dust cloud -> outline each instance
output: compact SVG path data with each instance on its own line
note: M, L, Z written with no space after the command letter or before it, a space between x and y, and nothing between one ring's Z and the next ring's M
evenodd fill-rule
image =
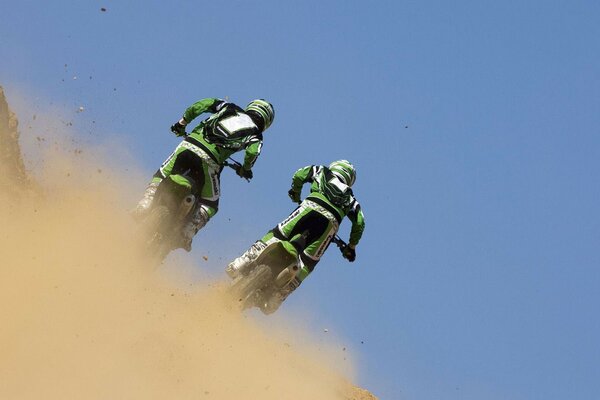
M321 345L292 344L294 336L307 334L296 331L271 333L265 330L259 321L231 309L218 282L189 282L185 284L160 272L149 269L136 240L136 227L128 214L129 202L134 196L122 171L111 171L109 167L66 152L47 154L35 173L43 193L16 196L0 192L0 399L217 399L221 400L246 399L345 399L350 367L339 368ZM177 266L170 265L168 270L177 270ZM83 149L89 154L95 150Z

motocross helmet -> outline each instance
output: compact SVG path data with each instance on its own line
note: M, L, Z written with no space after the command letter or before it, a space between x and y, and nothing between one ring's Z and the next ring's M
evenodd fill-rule
M345 160L339 160L331 163L329 168L334 175L344 183L348 186L352 186L355 182L356 178L356 172L354 167L349 161Z
M266 130L272 123L274 118L274 108L270 103L263 99L257 99L252 101L246 106L245 111L252 116L256 116L262 124L261 125L262 130Z

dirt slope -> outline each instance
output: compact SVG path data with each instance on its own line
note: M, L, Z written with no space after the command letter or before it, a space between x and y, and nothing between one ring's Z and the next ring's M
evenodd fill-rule
M218 283L202 282L192 284L160 272L150 272L135 240L135 227L126 211L129 205L123 202L127 184L104 166L88 164L67 154L48 154L41 170L34 172L44 191L44 196L29 195L30 181L26 174L18 143L17 124L0 90L0 169L5 177L0 194L0 377L0 399L220 399L282 399L371 400L375 397L346 383L353 373L350 362L341 363L332 347L295 344L294 337L306 333L295 331L265 332L259 324L231 309Z
M18 120L15 115L10 109L5 97L3 88L0 85L0 190L3 192L10 192L14 193L15 186L24 186L28 185L28 181L23 161L19 144Z

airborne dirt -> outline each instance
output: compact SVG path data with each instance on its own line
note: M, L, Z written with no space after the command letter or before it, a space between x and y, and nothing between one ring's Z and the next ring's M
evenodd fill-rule
M289 344L294 336L306 333L282 329L276 334L265 331L258 322L233 310L218 283L190 282L184 285L162 273L149 270L136 241L136 228L128 214L125 198L131 198L123 179L104 165L87 163L66 153L48 155L34 175L42 189L42 194L19 196L3 191L0 197L0 399L220 399L316 399L333 400L370 398L368 393L350 392L347 380L352 378L350 362L340 370L324 345Z

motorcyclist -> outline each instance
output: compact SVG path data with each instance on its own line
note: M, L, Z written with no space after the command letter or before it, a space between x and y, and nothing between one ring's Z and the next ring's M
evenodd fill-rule
M233 279L245 273L247 268L268 245L278 240L290 240L296 235L308 230L306 244L300 255L303 265L296 277L290 284L271 297L261 308L264 313L269 314L277 310L282 303L314 269L335 235L343 218L347 215L352 224L349 243L342 251L342 255L351 262L355 261L356 249L365 227L365 220L360 204L355 198L351 188L356 178L356 172L352 164L344 159L332 163L328 166L312 165L300 169L293 175L291 188L288 193L292 201L301 204L288 217L251 246L247 251L228 265L225 272ZM301 188L307 182L311 183L310 194L301 202Z
M142 217L150 211L157 188L162 180L172 174L188 174L199 186L200 207L196 207L190 221L181 229L180 246L190 252L193 236L217 213L220 193L220 174L227 159L234 153L245 149L245 155L243 163L236 171L240 177L249 179L253 177L252 168L260 153L263 140L263 132L272 124L274 117L274 108L270 103L262 99L253 100L243 109L235 104L218 98L206 98L196 102L186 109L181 119L171 126L171 130L175 135L185 138L158 169L133 212L136 218ZM186 134L186 126L199 116L207 112L212 114L193 129L191 133Z

